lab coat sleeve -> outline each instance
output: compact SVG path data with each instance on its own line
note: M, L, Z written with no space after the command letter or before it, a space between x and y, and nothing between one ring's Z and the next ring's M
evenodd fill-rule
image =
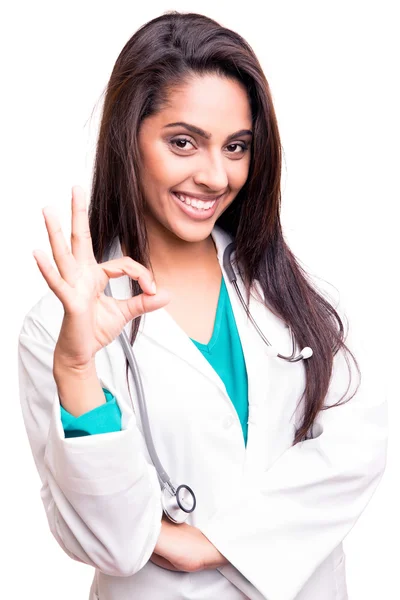
M121 431L71 438L65 437L60 416L59 398L52 371L55 340L42 323L29 313L24 321L19 340L19 374L20 398L24 421L33 455L42 483L41 495L51 531L61 547L73 559L89 564L107 574L115 576L129 576L140 570L150 558L160 533L162 512L160 488L154 467L148 463L141 451L140 434L133 415ZM115 390L101 382L115 395Z
M312 574L342 541L352 528L373 494L383 473L386 460L386 399L383 394L368 394L362 381L356 395L345 404L321 411L314 428L313 437L287 449L269 468L241 482L236 487L236 494L229 506L223 507L199 528L231 563L219 570L231 580L238 580L239 573L245 578L243 582L247 587L249 582L268 600L294 600ZM348 382L348 374L343 352L335 356L333 374L325 405L332 405L340 399ZM359 378L353 367L352 379L356 383Z

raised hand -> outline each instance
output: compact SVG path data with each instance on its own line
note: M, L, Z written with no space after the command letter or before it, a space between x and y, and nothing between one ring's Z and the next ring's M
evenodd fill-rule
M98 264L94 257L84 192L80 186L73 186L72 191L72 211L71 248L67 244L58 219L49 207L42 209L53 255L57 268L53 267L45 252L38 250L33 252L39 268L49 287L64 305L64 316L54 355L54 364L65 369L87 371L94 362L95 353L107 345L117 337L128 322L141 314L155 310L167 304L170 298L166 290L156 291L155 284L151 273L147 268L128 257L123 257ZM114 278L126 275L139 282L143 293L123 301L104 295L104 290L110 278Z

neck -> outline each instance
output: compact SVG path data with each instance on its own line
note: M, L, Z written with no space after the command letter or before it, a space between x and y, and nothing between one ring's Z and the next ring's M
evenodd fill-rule
M201 241L189 242L178 237L159 223L150 218L146 218L146 224L147 236L149 248L150 260L150 267L153 272L155 277L162 280L194 274L206 273L210 268L218 263L217 258L217 252L211 235Z
M215 265L217 255L215 245L210 234L206 239L194 242L189 242L179 238L167 231L163 236L157 231L154 232L148 227L148 238L151 267L155 275L159 275L165 277L205 270L209 269L210 263Z

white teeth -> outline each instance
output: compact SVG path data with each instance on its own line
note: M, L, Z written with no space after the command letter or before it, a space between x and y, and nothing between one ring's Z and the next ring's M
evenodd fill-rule
M216 200L206 201L199 200L194 198L177 193L175 193L179 200L186 204L201 210L207 210L209 209L215 204Z

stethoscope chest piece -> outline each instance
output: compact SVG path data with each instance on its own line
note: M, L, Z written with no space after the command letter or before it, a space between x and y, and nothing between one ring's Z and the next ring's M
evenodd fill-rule
M182 484L176 488L176 490L170 488L170 486L165 486L162 495L162 503L164 512L171 521L177 524L181 524L187 520L189 514L193 512L196 506L196 500L194 492L189 486Z

